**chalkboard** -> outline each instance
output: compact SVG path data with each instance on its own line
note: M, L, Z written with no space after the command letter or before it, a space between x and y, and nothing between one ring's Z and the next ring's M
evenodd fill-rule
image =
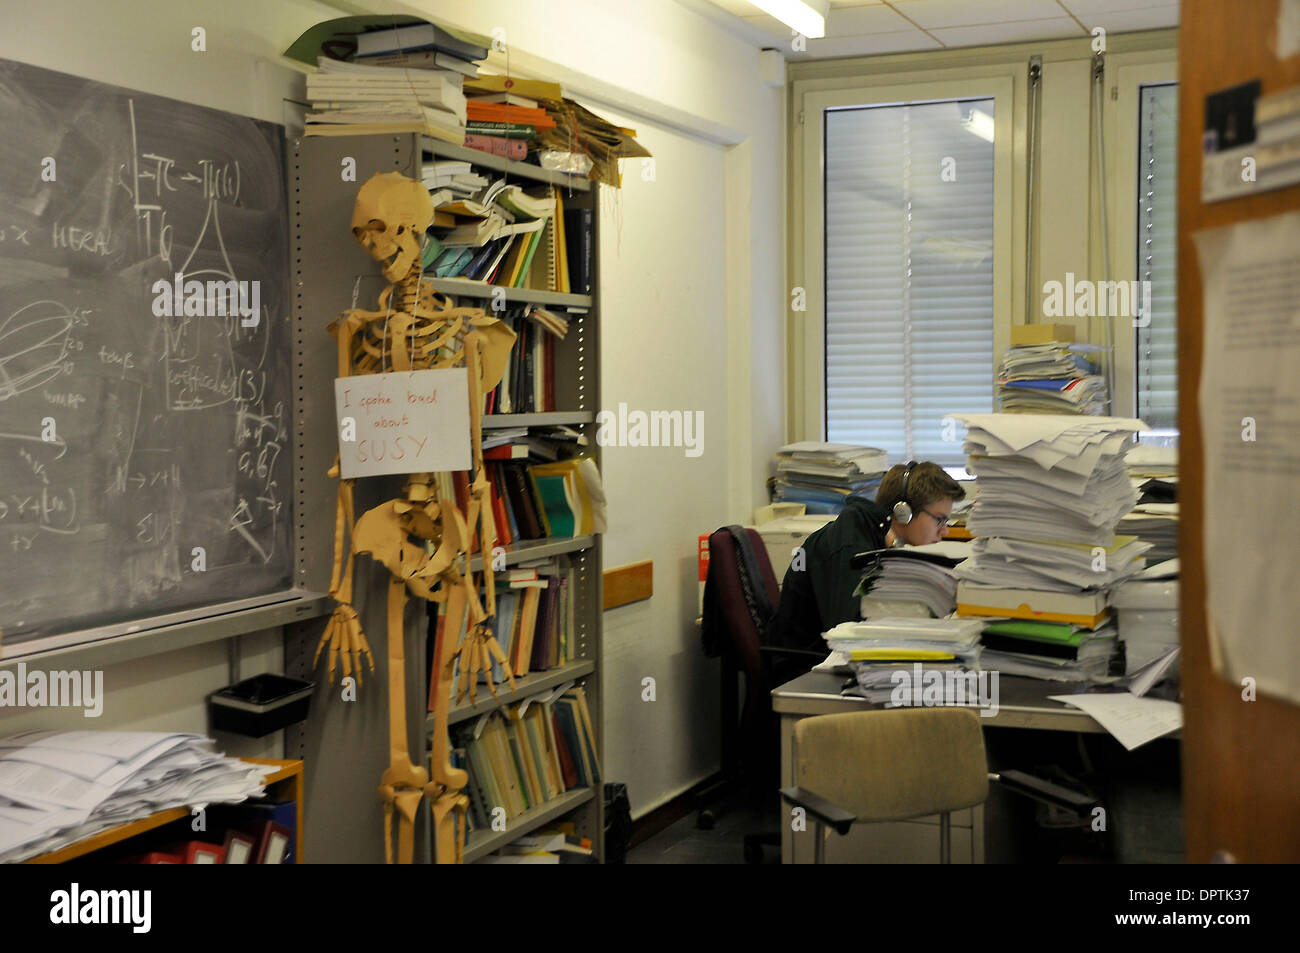
M0 628L5 644L56 633L101 629L125 622L284 591L291 587L292 457L292 364L283 127L0 59L0 502Z

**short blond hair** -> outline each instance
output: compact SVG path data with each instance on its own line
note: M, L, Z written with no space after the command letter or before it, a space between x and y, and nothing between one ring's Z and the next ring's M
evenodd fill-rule
M936 463L927 461L915 465L907 481L907 501L914 511L922 510L938 500L948 499L958 501L965 498L965 490ZM903 488L906 465L900 464L891 468L882 479L876 498L877 503L891 509L896 503L904 501Z

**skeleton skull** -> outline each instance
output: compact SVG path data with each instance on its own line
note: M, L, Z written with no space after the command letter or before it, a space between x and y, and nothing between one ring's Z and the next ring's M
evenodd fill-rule
M421 238L432 222L433 208L431 196L421 184L397 173L376 173L359 190L353 213L351 226L354 235L372 257L381 263L385 277L394 282L405 276L413 263L419 260Z

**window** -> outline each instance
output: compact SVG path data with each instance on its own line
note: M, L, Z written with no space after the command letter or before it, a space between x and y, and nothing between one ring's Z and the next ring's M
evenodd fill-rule
M1170 431L1177 427L1177 245L1176 222L1177 198L1177 84L1143 85L1139 91L1137 278L1142 281L1150 281L1151 303L1149 324L1135 329L1136 404L1138 414L1152 429Z
M992 411L994 328L994 98L829 108L824 112L824 389L826 440L885 448L894 460L932 460L948 466L965 463L960 440L945 439L945 414Z

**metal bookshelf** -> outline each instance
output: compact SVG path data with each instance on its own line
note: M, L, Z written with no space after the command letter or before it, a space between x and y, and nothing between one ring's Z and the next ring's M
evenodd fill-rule
M585 180L411 134L346 137L305 137L290 142L289 177L294 256L297 399L303 421L295 468L305 488L297 500L320 518L304 522L298 539L301 588L328 590L333 543L335 482L326 476L337 449L332 381L336 371L335 348L325 326L350 305L358 276L376 280L378 269L347 231L357 190L373 173L395 171L419 180L425 163L436 158L459 159L518 179L563 186L565 207L598 210L599 191ZM356 606L375 659L375 673L365 670L356 701L341 702L338 684L331 685L310 664L324 625L322 619L295 626L285 640L287 674L318 680L308 722L297 732L286 731L286 756L304 759L308 824L306 853L318 862L383 862L382 805L375 792L388 758L384 601L387 571L360 557L356 569ZM477 702L453 707L449 717L459 722L572 680L584 687L593 722L599 761L604 764L601 685L602 543L599 536L517 542L506 549L506 565L564 555L573 571L575 661L518 680L518 692L502 691L493 699L484 686ZM599 351L598 236L593 234L593 294L577 295L522 289L504 289L506 300L571 307L569 332L555 349L557 412L484 416L484 429L565 424L581 430L589 438L584 451L601 458L595 438L595 413L599 403ZM474 832L465 859L474 861L532 830L559 819L572 822L578 834L591 840L598 858L604 856L604 797L599 788L570 791L514 819L506 832ZM427 720L427 620L423 611L407 609L405 638L408 749L426 752L431 722ZM456 279L434 279L434 286L460 303L491 308L493 285ZM357 513L397 494L401 480L397 477L357 482ZM417 834L417 863L432 858L428 804L424 802ZM348 158L355 161L356 181L342 181L340 171ZM355 306L372 309L376 303L362 300Z

